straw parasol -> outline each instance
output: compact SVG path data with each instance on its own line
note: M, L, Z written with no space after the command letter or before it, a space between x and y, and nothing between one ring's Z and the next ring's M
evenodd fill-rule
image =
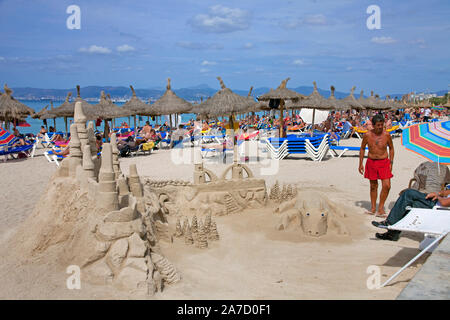
M56 116L54 113L53 103L54 102L50 101L50 110L46 110L39 118L41 121L42 119L47 126L47 119L53 119L54 128L56 131L56 119L55 121Z
M16 100L12 95L13 91L5 83L4 88L4 93L0 95L0 119L6 122L7 130L9 127L9 122L15 120L21 120L25 118L29 115L34 115L35 111L24 104Z
M83 112L87 120L96 120L100 116L93 107L93 105L87 102L81 98L80 91L80 87L81 86L77 85L77 96L74 102L70 102L69 100L72 94L69 92L64 103L58 107L54 109L52 113L57 117L63 117L65 121L66 133L67 131L67 118L69 117L73 118L74 114L75 102L81 102Z
M284 114L285 100L290 100L293 102L295 102L305 97L305 96L298 93L292 90L286 88L287 83L290 79L289 77L281 82L280 86L276 90L270 89L269 92L258 97L258 101L269 101L273 99L280 99L280 106L279 104L280 111L280 137L285 137L286 135L284 129Z
M49 105L46 105L45 107L41 109L38 113L33 114L31 117L34 119L40 119L41 116L48 112L48 110L47 110Z
M130 116L132 113L131 111L123 108L121 108L112 102L110 98L108 100L107 98L104 91L101 91L100 99L98 104L93 105L92 107L97 115L101 118L106 119L110 119Z
M168 78L168 82L166 88L166 90L162 97L153 103L152 107L155 111L161 115L167 115L187 113L192 109L192 104L185 100L177 96L171 89L171 80L172 79ZM171 116L170 121L171 123Z
M374 92L372 90L371 92L371 96L367 98L364 98L363 94L363 90L361 90L360 96L358 100L359 103L367 109L370 110L379 110L384 108L383 103L374 96Z
M356 88L357 87L353 86L349 95L343 99L339 100L339 102L342 106L347 107L351 109L362 110L366 108L359 102L355 99L354 95L354 91Z
M236 114L248 112L248 110L257 103L249 96L245 97L235 93L230 89L226 87L221 77L217 77L221 85L221 89L212 96L205 101L198 105L194 106L190 112L213 118L223 116L229 116L232 114Z
M123 108L132 112L130 114L134 116L134 123L136 128L136 115L143 116L158 116L159 114L156 110L156 109L147 104L138 98L132 85L130 85L130 88L132 92L132 96L131 99L126 102L122 107Z

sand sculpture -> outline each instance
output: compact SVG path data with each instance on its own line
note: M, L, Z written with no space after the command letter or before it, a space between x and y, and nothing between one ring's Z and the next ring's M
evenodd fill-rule
M75 122L71 125L70 156L63 160L60 167L51 180L44 195L40 200L33 213L24 224L22 232L18 232L20 247L16 250L27 253L23 256L44 258L52 253L56 255L56 260L65 268L69 265L79 265L83 279L92 283L112 285L120 289L152 295L166 284L170 284L180 280L178 272L164 257L159 246L158 222L163 214L159 205L154 200L146 204L143 195L143 188L135 165L131 165L129 178L123 175L118 164L116 139L113 133L110 143L104 143L100 159L97 154L92 123L86 129L86 118L83 113L80 102L75 104Z
M266 188L264 179L256 179L248 166L239 163L235 157L233 164L228 167L219 177L210 170L204 167L201 160L197 160L194 166L193 179L193 183L185 182L178 182L176 183L172 180L158 182L153 180L145 180L145 192L153 193L167 200L163 204L166 208L169 214L189 213L190 215L197 214L202 217L209 214L216 215L223 215L236 213L248 208L261 208L265 206L266 202Z
M291 185L292 184L285 185L285 183L281 189L278 181L276 181L274 185L270 190L269 195L269 199L273 202L277 204L279 204L283 202L288 201L296 197L297 193L297 189L296 187Z
M217 228L216 222L211 219L211 213L205 217L204 223L200 220L194 215L190 224L187 217L184 217L183 228L181 225L180 218L177 218L176 226L174 236L178 238L184 237L184 241L186 245L190 245L194 244L198 248L208 248L208 240L215 241L219 240L220 238Z
M300 227L305 235L310 236L319 237L329 233L333 233L341 235L348 235L349 233L343 222L346 218L346 214L340 211L338 206L328 199L323 193L314 191L305 191L298 192L296 198L290 200L282 203L275 209L275 213L280 214L280 219L276 229L283 230L293 227Z

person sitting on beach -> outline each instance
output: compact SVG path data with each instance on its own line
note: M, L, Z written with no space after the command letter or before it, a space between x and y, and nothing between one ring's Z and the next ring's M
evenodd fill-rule
M160 127L160 131L170 131L170 129L168 125L167 121Z
M390 190L391 184L393 160L394 160L394 148L391 136L384 128L384 117L380 114L378 114L373 117L372 121L374 129L364 134L361 145L359 159L359 171L361 175L370 180L370 187L371 209L368 214L385 217L384 205ZM378 185L378 179L381 179L382 183L382 189L380 195L380 201L378 211L376 214L376 205ZM369 148L368 157L365 168L364 169L363 163L366 146ZM389 153L388 155L387 147L389 147Z
M140 134L144 136L151 133L149 132L154 129L152 127L149 122L150 121L146 121L145 125L144 126L140 132Z
M13 147L18 146L22 146L26 145L25 138L25 136L20 133L17 128L14 128L13 132L14 136L19 140L17 142L13 144Z
M148 141L152 141L156 144L162 140L162 137L160 133L155 133L157 132L153 129L152 128L149 134L149 136L147 140Z
M396 223L406 216L409 212L408 208L420 208L431 209L435 206L450 207L450 190L446 190L438 192L424 193L414 189L407 189L402 192L400 196L395 203L386 220L380 222L372 221L373 225L380 228L385 228ZM385 233L377 233L375 235L378 239L395 241L398 241L401 231L395 230L389 230Z
M207 131L211 128L210 127L207 121L204 121L202 125L202 130L200 131Z
M52 152L56 155L59 155L65 157L68 155L69 155L70 151L70 147L68 144L63 150L59 151L54 151Z
M174 146L176 141L178 141L182 140L188 136L188 131L185 129L184 128L182 124L181 123L178 127L178 129L173 132L171 136L170 146L168 147L173 148Z
M45 138L44 137L47 132L46 128L44 127L46 126L41 126L40 132L37 134L37 137L41 138Z
M103 143L103 139L101 135L99 134L98 134L94 137L96 137L96 145L98 152L100 152L102 148Z

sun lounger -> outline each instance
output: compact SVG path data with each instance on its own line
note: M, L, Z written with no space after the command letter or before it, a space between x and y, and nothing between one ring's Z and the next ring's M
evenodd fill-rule
M339 158L345 153L348 151L360 151L360 147L344 146L331 145L329 149L333 152L330 153L332 157L336 157ZM342 151L342 152L338 154L337 151ZM367 150L368 150L367 146L366 149Z
M58 166L60 165L59 162L60 160L61 162L64 158L64 156L58 155L56 154L54 150L44 151L44 155L49 162L54 163Z
M400 274L404 270L419 258L426 252L438 244L450 231L450 213L447 208L436 207L432 209L412 208L408 214L402 219L393 225L386 227L390 230L405 231L423 233L427 235L425 238L426 243L422 243L420 247L421 251L383 284L380 287L384 287ZM434 240L430 240L430 235L434 235Z
M322 140L319 146L317 147L316 147L311 143L309 139L306 139L305 143L305 147L307 155L314 161L316 161L320 162L324 158L327 153L329 149L329 146L328 135L325 135Z

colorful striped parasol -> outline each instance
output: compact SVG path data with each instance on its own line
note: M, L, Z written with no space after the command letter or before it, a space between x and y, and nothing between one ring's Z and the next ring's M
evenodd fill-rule
M403 130L402 135L402 144L408 149L424 157L433 162L436 162L440 164L450 164L450 121L446 121L444 122L436 122L413 125Z
M2 128L0 128L0 146L9 146L16 142L16 140L17 140L15 136L4 129Z

